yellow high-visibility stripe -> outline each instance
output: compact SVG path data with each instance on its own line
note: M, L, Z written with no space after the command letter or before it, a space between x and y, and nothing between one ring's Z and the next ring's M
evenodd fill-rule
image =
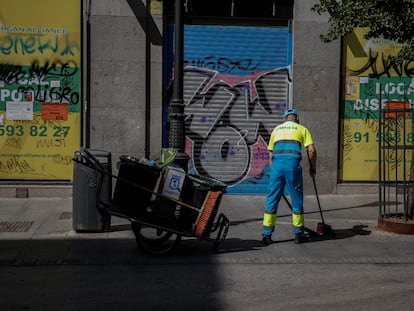
M271 214L265 213L263 219L263 226L268 227L274 227L276 222L277 215L275 214Z
M292 218L293 226L299 228L305 227L304 226L304 216L303 214L299 215L295 214L292 214Z

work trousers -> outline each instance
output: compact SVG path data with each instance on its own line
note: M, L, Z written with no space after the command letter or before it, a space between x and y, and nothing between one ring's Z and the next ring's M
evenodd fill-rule
M264 236L271 235L274 231L276 223L278 205L286 187L292 202L292 212L293 232L296 234L304 234L303 196L303 184L302 169L300 165L300 159L288 158L273 158L266 201L265 211L263 221L263 226L262 235Z

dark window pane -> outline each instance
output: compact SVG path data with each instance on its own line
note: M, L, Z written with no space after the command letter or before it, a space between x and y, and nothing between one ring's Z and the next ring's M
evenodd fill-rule
M289 20L293 18L293 0L189 0L184 2L183 0L185 16L196 17L219 17L252 18L273 18ZM164 0L165 9L168 16L174 15L174 10L175 0Z

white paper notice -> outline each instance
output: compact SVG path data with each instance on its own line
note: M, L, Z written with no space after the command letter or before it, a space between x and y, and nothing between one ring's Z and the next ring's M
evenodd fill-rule
M10 120L33 120L33 102L7 102L6 105L6 118Z

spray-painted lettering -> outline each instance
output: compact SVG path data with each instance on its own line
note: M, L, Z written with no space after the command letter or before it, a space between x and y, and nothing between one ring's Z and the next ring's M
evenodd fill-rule
M282 120L282 112L286 109L288 101L288 93L290 77L288 69L281 69L264 72L257 72L239 76L223 74L214 70L206 70L191 67L187 67L184 71L184 80L189 79L200 82L186 85L184 97L186 121L187 151L191 156L193 169L198 173L207 175L218 179L230 185L234 185L243 181L254 182L259 178L263 178L263 170L268 161L268 155L266 143L276 123Z
M49 51L54 54L58 54L62 56L69 55L74 55L80 52L80 47L78 42L70 40L69 34L58 34L54 36L39 34L19 34L9 34L3 37L0 43L0 54L7 55L21 55L34 54L38 53L43 54Z

